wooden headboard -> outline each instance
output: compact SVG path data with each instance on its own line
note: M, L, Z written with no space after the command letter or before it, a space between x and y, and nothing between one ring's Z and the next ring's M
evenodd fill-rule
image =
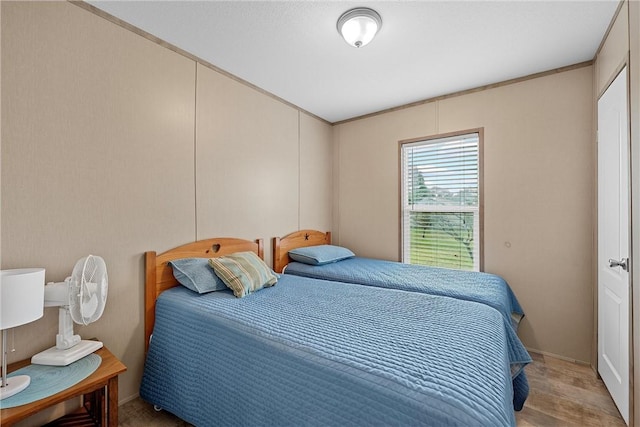
M211 258L223 256L236 252L250 251L255 253L263 260L263 240L259 239L255 241L233 238L212 238L182 245L157 255L155 251L149 251L145 253L145 355L148 349L155 321L155 310L156 300L162 292L179 284L173 275L172 268L168 265L168 261L184 258Z
M291 261L288 255L289 251L297 248L311 246L326 244L331 244L331 232L324 232L313 230L302 230L288 234L281 238L277 237L273 238L273 268L276 273L282 273L283 268Z

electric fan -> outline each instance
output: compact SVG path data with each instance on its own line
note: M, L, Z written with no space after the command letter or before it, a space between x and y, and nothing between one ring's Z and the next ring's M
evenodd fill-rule
M59 307L59 332L56 336L56 346L35 355L31 359L32 364L66 366L95 351L103 346L102 342L90 340L81 340L80 335L73 335L73 322L84 325L94 322L102 315L106 302L108 286L108 280L105 262L100 256L88 255L77 262L70 277L66 278L64 282L48 283L45 287L44 307Z

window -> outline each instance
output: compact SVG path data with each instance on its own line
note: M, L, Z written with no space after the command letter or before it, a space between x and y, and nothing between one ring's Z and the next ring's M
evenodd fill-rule
M401 170L402 262L477 271L482 270L481 253L482 222L481 161L482 157L481 130L456 135L401 142Z

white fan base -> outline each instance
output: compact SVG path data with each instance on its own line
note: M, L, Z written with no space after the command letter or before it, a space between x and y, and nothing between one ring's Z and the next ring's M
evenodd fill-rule
M7 378L7 385L4 387L0 387L0 400L7 398L16 394L22 391L27 388L30 383L30 377L27 375L20 375Z
M55 347L50 348L33 356L31 360L32 364L59 366L66 366L86 356L103 347L103 343L98 341L88 340L81 340L79 343L70 348L65 350L61 350Z

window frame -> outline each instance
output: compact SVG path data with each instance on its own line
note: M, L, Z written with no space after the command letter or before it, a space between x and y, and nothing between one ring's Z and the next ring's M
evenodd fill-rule
M478 136L478 217L479 225L478 236L479 240L478 245L478 271L484 272L484 170L484 127L479 127L460 131L438 134L415 138L400 140L398 143L398 204L399 208L398 227L399 242L398 253L398 259L403 263L404 255L403 251L405 247L403 226L404 222L403 187L403 146L407 144L413 144L419 142L424 142L476 133Z

